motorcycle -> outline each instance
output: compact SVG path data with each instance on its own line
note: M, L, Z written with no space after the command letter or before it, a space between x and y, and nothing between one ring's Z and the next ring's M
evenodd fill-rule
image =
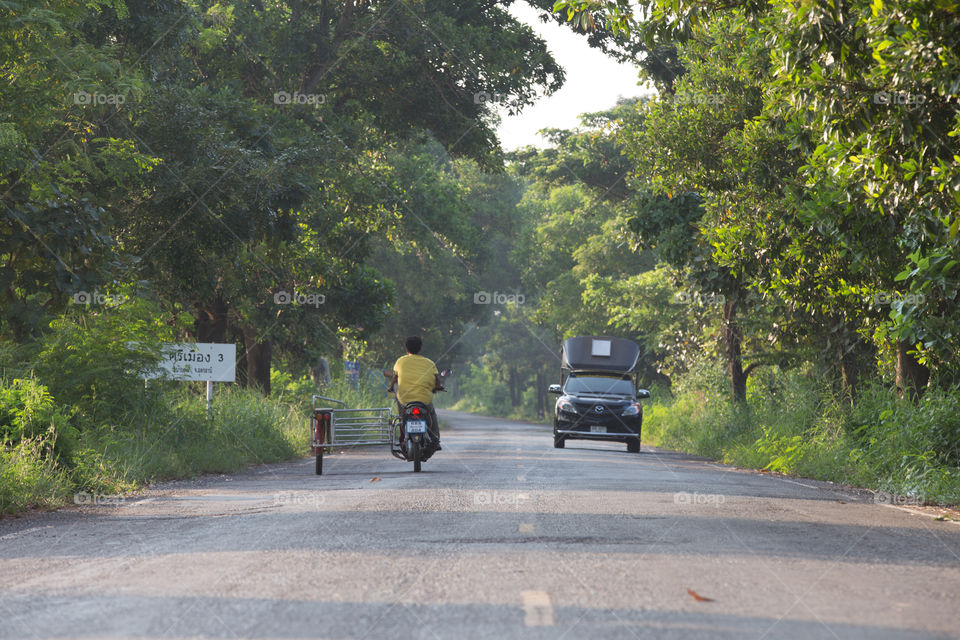
M391 430L391 453L399 459L414 463L414 472L420 472L422 463L430 459L437 449L438 444L433 438L428 427L428 422L430 418L430 410L426 404L419 402L411 402L402 406L397 400L398 412ZM446 377L451 373L446 369L440 372L441 378ZM445 391L445 387L441 386L434 391Z

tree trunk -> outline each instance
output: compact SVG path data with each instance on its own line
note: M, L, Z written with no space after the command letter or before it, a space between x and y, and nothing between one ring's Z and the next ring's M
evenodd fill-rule
M312 92L329 71L331 64L334 64L339 49L355 26L357 9L364 10L361 0L345 0L339 17L334 28L332 37L325 37L321 36L315 44L315 50L314 59L301 81L299 91L308 94ZM328 3L321 3L320 28L329 28L331 13Z
M196 313L194 327L194 333L198 342L207 343L225 343L227 327L227 304L219 297L211 303L205 305L195 304Z
M545 415L546 397L545 399L546 392L544 388L544 377L542 372L538 371L536 375L536 387L537 409L537 415L538 419L543 419Z
M723 310L723 324L722 337L726 353L728 374L730 379L734 402L744 402L746 398L746 388L748 372L743 369L742 352L742 335L736 320L736 304L733 300L729 300L724 303Z
M929 380L929 369L918 362L910 352L915 347L911 343L900 341L897 345L896 380L897 386L901 393L914 400L919 399L922 395Z
M322 387L330 383L331 379L331 375L329 362L326 357L318 357L314 366L310 367L310 372L311 378L315 386Z
M270 375L272 351L272 342L268 340L258 341L258 333L255 328L244 327L243 331L245 347L247 382L249 387L258 389L266 396L270 394Z
M511 407L517 407L519 403L518 399L517 378L515 370L511 368L509 371L509 388L511 403Z
M849 347L840 354L839 365L841 377L842 393L849 401L852 405L856 394L859 376L859 368L856 355L855 347Z

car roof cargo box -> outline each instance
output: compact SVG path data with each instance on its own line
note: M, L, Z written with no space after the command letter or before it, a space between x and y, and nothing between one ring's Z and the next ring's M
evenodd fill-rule
M569 338L564 341L562 351L562 368L573 371L584 371L630 373L634 371L638 365L640 354L640 348L637 344L630 340L612 337L581 336Z

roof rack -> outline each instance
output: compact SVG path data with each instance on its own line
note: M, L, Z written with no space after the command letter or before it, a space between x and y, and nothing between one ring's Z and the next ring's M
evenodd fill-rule
M570 371L584 371L630 373L634 372L638 366L640 355L640 347L633 341L621 338L600 336L581 336L568 338L564 341L561 356L561 368Z

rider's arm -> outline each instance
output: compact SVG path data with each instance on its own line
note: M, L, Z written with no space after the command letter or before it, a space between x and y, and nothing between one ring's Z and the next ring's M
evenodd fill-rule
M398 381L398 374L394 371L391 376L389 381L388 388L388 392L393 392Z
M435 374L435 383L433 391L439 391L444 389L441 376L439 374Z

